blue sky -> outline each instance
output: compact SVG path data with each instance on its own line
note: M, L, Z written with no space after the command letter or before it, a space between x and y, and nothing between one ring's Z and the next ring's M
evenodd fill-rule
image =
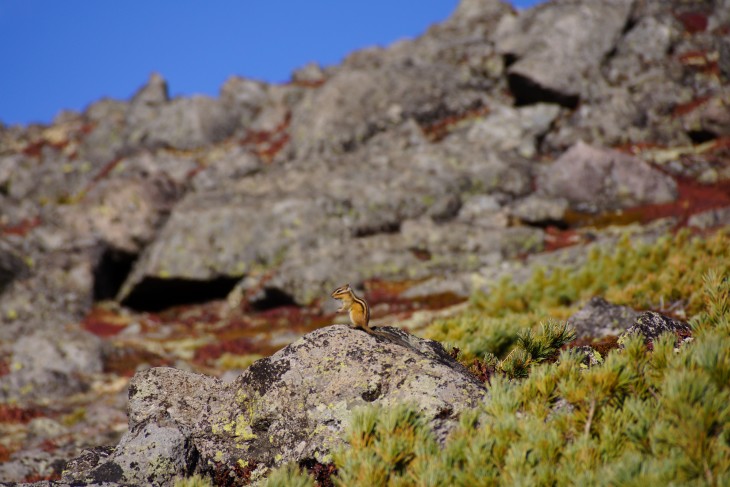
M236 75L273 82L287 81L292 70L312 61L325 65L336 64L350 51L373 45L387 45L396 40L421 34L430 24L444 20L456 7L458 0L323 0L308 2L297 0L274 0L252 1L217 0L210 2L186 0L167 1L157 0L92 1L72 0L0 0L0 57L4 64L0 78L0 122L6 124L49 123L61 109L82 110L90 103L104 96L127 100L154 70L167 80L172 96L202 93L216 96L226 77ZM513 1L519 7L533 5L537 0Z

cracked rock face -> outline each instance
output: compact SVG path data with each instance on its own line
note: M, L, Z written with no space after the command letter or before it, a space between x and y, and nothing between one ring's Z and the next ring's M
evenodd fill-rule
M485 387L447 354L439 343L420 339L394 328L382 328L402 345L340 324L314 331L270 357L257 361L233 382L226 384L214 378L170 368L154 368L136 374L129 387L129 413L130 429L112 454L100 462L72 462L64 481L92 479L172 485L172 471L192 473L212 468L215 464L255 466L257 474L264 474L268 468L288 462L310 459L326 462L331 451L343 445L343 434L357 409L367 405L391 406L406 403L414 404L426 415L438 439L444 440L464 410L475 406L486 394Z

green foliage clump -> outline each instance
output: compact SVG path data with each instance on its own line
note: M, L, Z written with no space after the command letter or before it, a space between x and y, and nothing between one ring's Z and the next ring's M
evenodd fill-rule
M313 478L305 472L304 472L295 464L290 464L273 471L271 475L267 479L265 485L267 487L314 487L315 483Z
M182 478L178 479L174 482L174 487L212 487L213 485L209 478L198 475L194 475L194 476L186 478Z
M458 347L468 356L483 357L487 352L502 358L516 344L519 331L550 319L565 319L575 312L578 306L592 297L601 296L614 303L631 306L636 309L658 309L673 305L676 313L692 316L704 309L703 276L712 271L721 276L730 275L730 233L720 232L706 239L691 237L688 232L683 231L673 236L665 236L650 244L633 244L629 238L624 238L611 250L596 248L592 249L585 264L578 269L558 268L549 271L539 267L525 283L518 285L506 278L487 293L477 293L472 299L470 308L462 314L436 321L425 331L426 337Z
M722 232L705 241L682 235L661 239L652 246L630 247L625 240L612 255L595 250L585 268L572 272L538 273L523 287L503 283L490 296L478 296L464 315L435 323L430 330L432 338L448 339L471 354L486 357L486 362L499 373L491 375L488 398L475 410L466 412L443 445L429 431L427 420L413 408L367 409L356 416L347 437L349 445L334 454L337 486L536 485L730 485L730 255L730 238ZM640 336L628 336L622 349L609 351L600 365L584 368L579 354L559 348L572 337L568 329L547 319L564 317L575 303L594 295L604 295L608 300L640 308L655 307L659 303L679 302L690 317L694 337L680 344L675 334L663 334L648 347ZM538 329L535 324L541 321L547 323Z

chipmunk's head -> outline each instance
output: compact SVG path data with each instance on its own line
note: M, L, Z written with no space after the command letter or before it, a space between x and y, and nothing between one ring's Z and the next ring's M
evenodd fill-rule
M349 283L342 286L341 286L334 290L331 294L332 297L336 299L341 299L345 296L349 296L352 294L352 290L349 284Z

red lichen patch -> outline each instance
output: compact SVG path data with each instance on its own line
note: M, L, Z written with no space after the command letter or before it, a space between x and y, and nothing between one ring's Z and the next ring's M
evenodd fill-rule
M51 439L44 439L38 446L40 449L46 452L51 453L58 449L58 444L57 446L56 442Z
M672 111L671 116L674 118L680 117L688 114L706 103L706 102L712 98L709 96L702 96L685 103L675 105L674 109Z
M248 146L253 146L252 150L257 156L265 162L271 162L276 155L283 149L290 140L290 136L288 130L291 120L291 114L289 111L282 122L271 131L261 131L249 130L244 138L240 141L241 145Z
M545 229L544 244L544 250L548 252L575 245L584 242L585 240L584 236L574 230L562 230L553 226L549 226Z
M217 359L225 353L236 355L249 355L258 351L257 347L247 338L243 337L238 339L205 345L197 349L194 356L193 362L200 364L207 364Z
M0 423L19 423L23 424L27 423L33 419L44 415L39 410L31 408L22 408L7 404L0 404Z
M25 155L32 157L40 157L42 150L45 144L45 140L40 140L36 141L30 142L23 148L22 153Z
M37 473L26 476L23 480L24 483L33 483L47 481L57 481L61 479L61 472L55 472L45 476Z
M127 327L129 323L129 318L113 310L98 306L96 306L85 316L81 323L82 327L86 330L100 337L108 337L115 336Z
M8 448L0 444L0 463L1 463L9 461L12 451Z
M564 346L563 349L571 349L584 346L589 346L595 350L604 358L605 358L610 351L619 348L618 337L611 335L609 335L595 342L592 338L580 338Z
M706 13L687 11L689 12L674 13L675 18L682 24L687 33L692 34L705 31L708 25L708 19Z
M429 141L434 142L440 141L450 133L458 123L471 119L475 119L483 117L490 112L489 107L481 106L480 107L468 110L460 114L449 115L437 120L419 124L423 133Z
M211 478L213 485L221 487L235 487L249 485L251 481L251 475L258 467L258 463L254 461L248 461L244 467L237 463L232 465L228 465L221 462L215 462L212 466L208 466L204 473Z
M261 322L269 328L278 327L288 329L304 330L312 328L312 326L321 326L325 316L313 309L294 306L280 306L275 308L254 313L251 314L252 319L257 322Z
M148 365L152 367L167 366L172 365L172 361L165 358L151 351L131 346L115 347L105 354L103 362L103 373L111 373L126 377L131 377L141 365Z
M707 74L719 75L718 57L716 53L711 54L703 51L690 51L680 55L679 60L681 64L702 73Z
M0 377L7 375L10 371L10 364L9 359L5 358L6 359L0 359Z
M371 305L383 303L394 304L399 304L404 301L399 297L403 292L424 280L414 280L392 281L380 279L371 279L364 282L366 298Z
M27 235L31 230L41 225L42 223L40 216L36 216L31 218L25 219L18 223L13 225L0 226L0 235L14 235L23 237Z
M584 226L603 227L611 225L625 225L633 223L646 223L660 218L673 217L678 219L677 228L684 226L691 215L714 209L730 206L730 180L713 184L701 184L694 180L683 178L676 178L678 191L678 198L671 203L645 205L598 215L587 214L573 211L567 211L564 218L566 222L572 226Z
M333 463L325 464L320 463L313 459L309 459L299 462L299 467L302 469L306 469L310 475L314 478L316 487L334 487L334 483L332 479L337 473L337 468Z
M101 170L91 179L82 192L82 194L86 194L100 181L105 178L119 165L123 158L119 157L112 160L103 166Z

